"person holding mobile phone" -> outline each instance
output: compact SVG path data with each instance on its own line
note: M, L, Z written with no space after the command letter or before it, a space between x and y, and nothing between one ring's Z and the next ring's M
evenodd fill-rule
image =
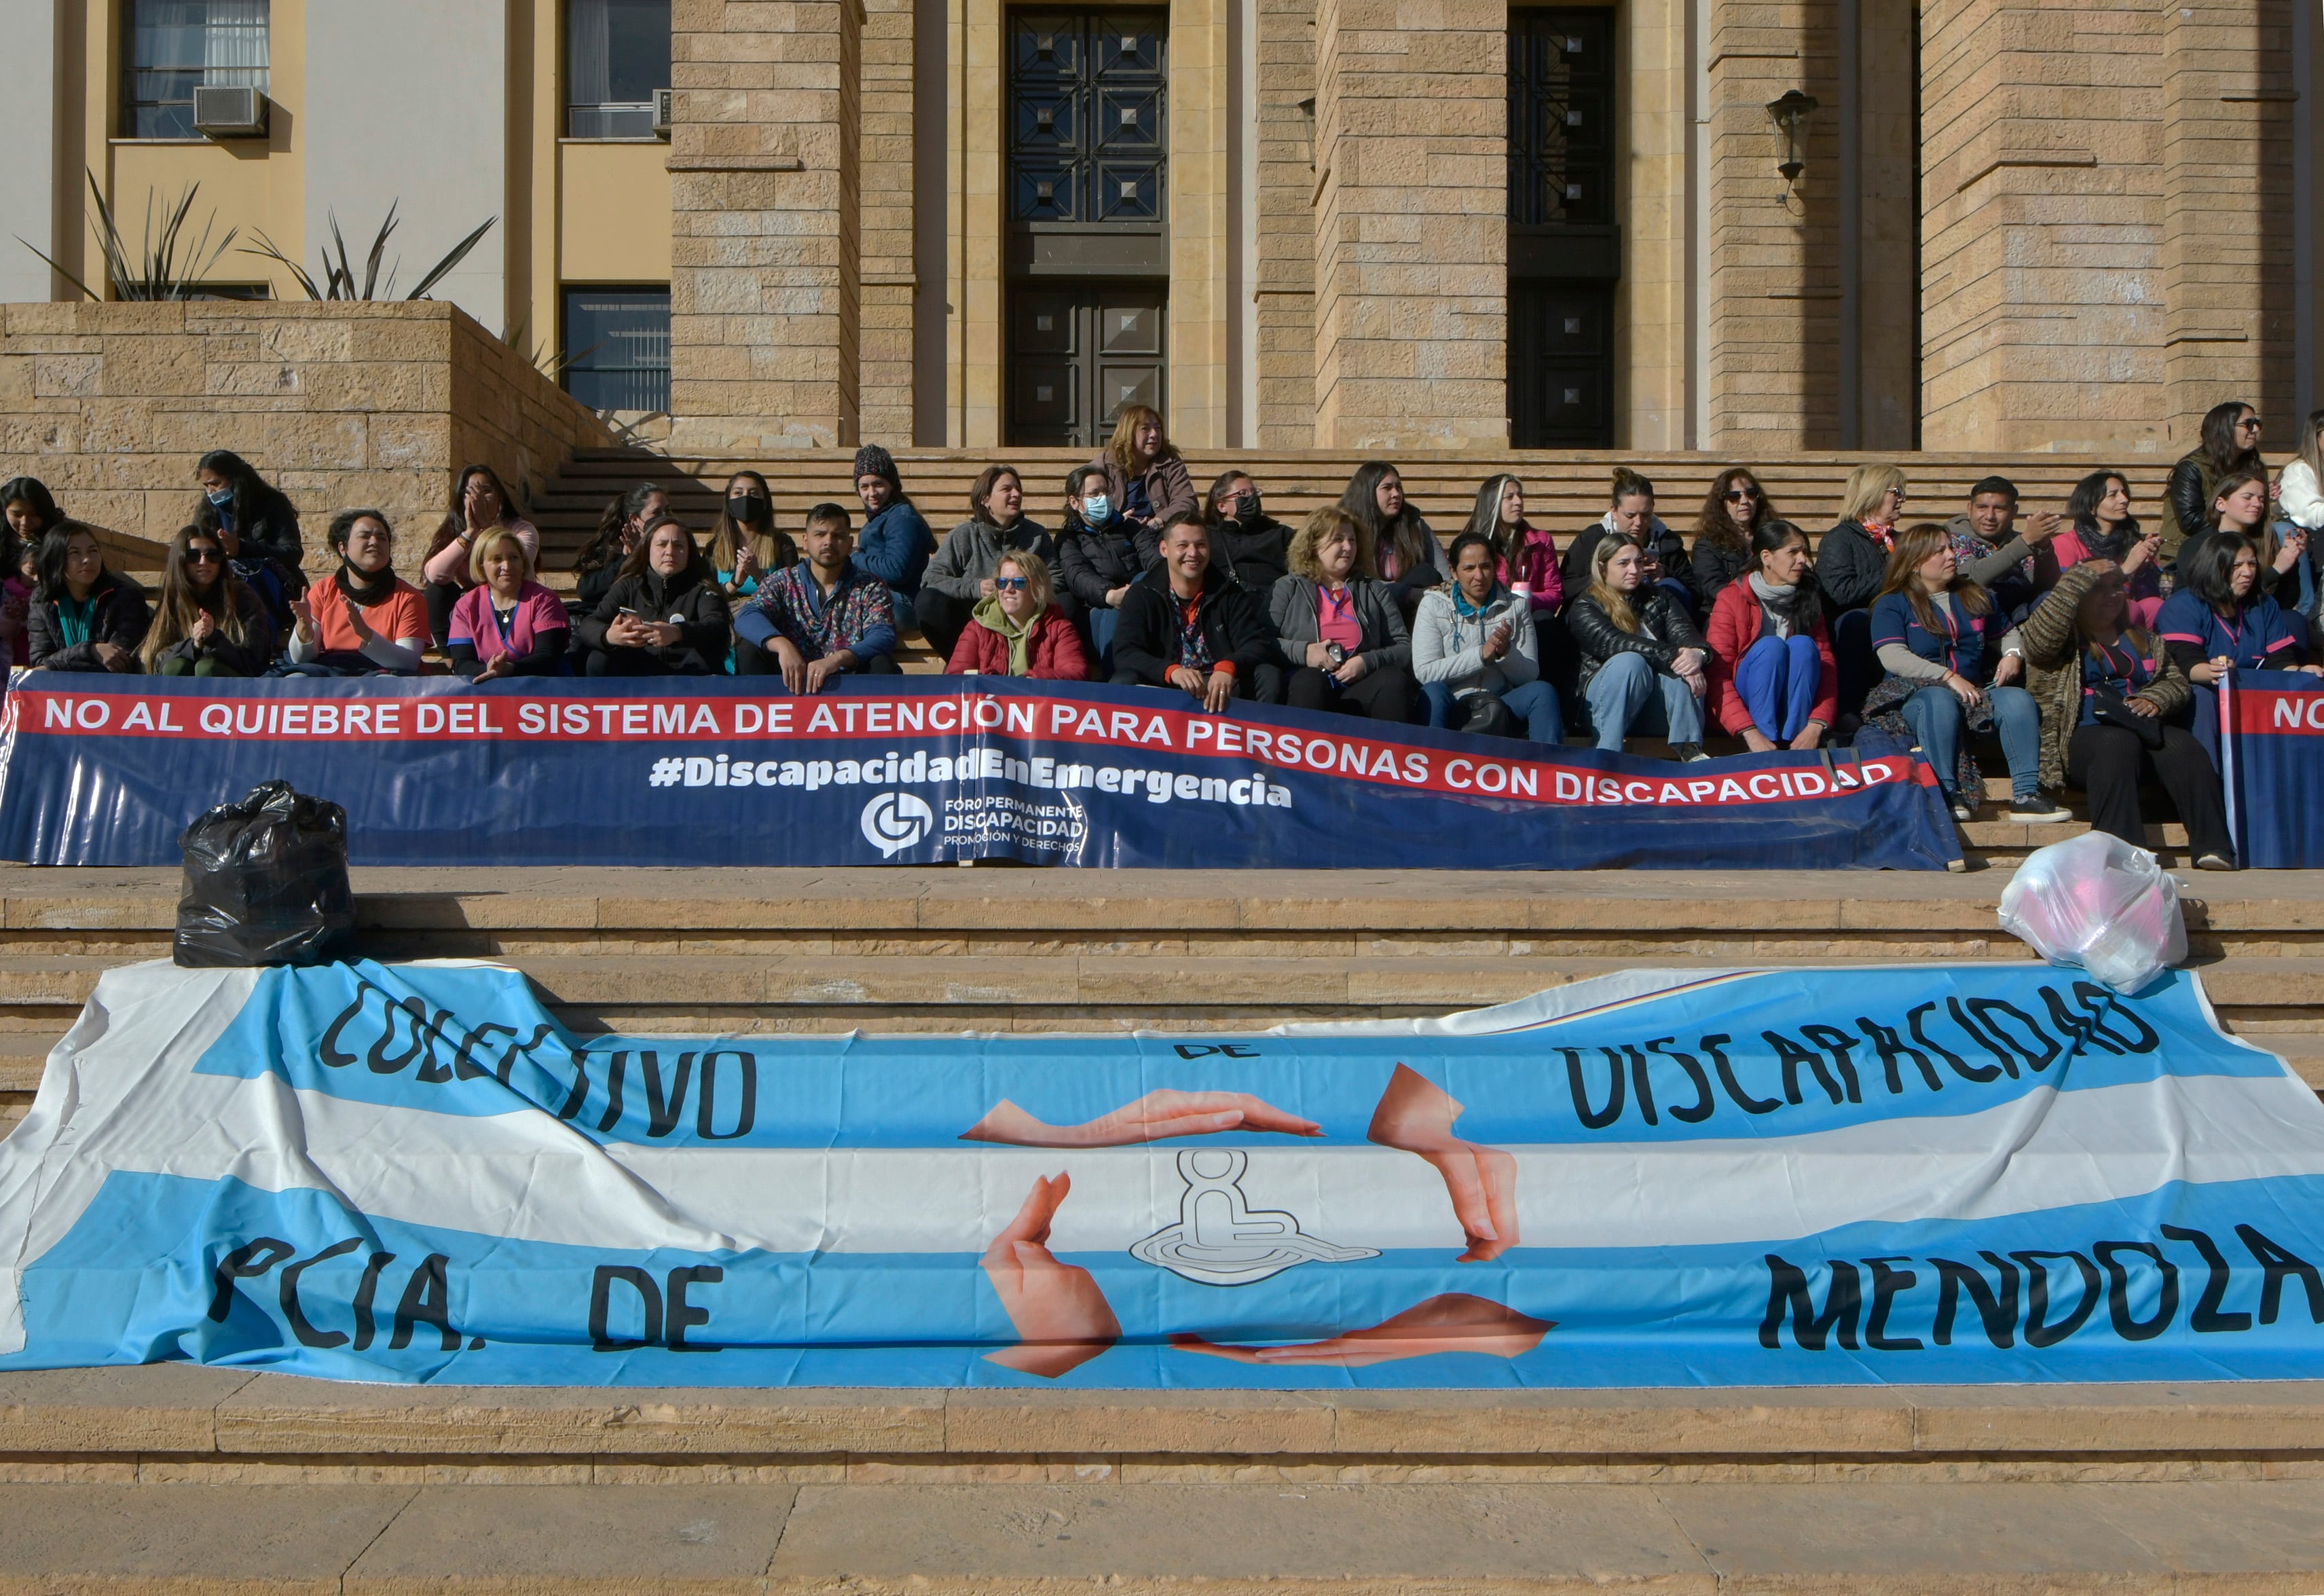
M583 673L590 678L722 674L728 656L729 609L713 569L685 527L674 517L663 516L650 525L597 609L574 630L586 650Z

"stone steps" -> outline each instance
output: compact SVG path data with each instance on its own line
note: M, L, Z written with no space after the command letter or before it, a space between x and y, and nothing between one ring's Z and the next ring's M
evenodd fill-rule
M852 1596L1007 1596L1090 1586L1128 1596L1199 1590L1231 1596L1296 1590L1341 1596L1462 1596L1639 1590L1676 1596L1738 1592L1938 1596L2023 1592L2294 1592L2324 1586L2324 1488L2312 1481L2119 1483L1345 1483L1305 1480L1240 1483L628 1484L136 1487L99 1484L0 1486L0 1586L28 1591L231 1591L244 1596L539 1591L765 1596L844 1591Z
M1564 540L1604 513L1612 467L1628 465L1656 483L1661 518L1690 540L1700 503L1718 473L1731 464L1751 464L1779 512L1816 535L1834 522L1844 477L1859 462L1895 463L1908 472L1912 515L1942 520L1961 510L1972 482L1997 472L2017 483L2026 508L2062 508L2073 483L2100 466L2126 470L2136 511L2153 519L2171 464L2150 457L2119 462L2077 455L1994 455L1789 453L1766 462L1737 461L1700 453L1508 452L1503 454L1405 456L1396 460L1411 500L1446 539L1465 523L1480 481L1498 471L1512 471L1526 482L1529 519ZM664 484L679 513L700 531L709 529L726 480L739 467L755 468L769 477L779 525L795 530L807 507L829 500L859 512L849 452L813 452L788 458L737 462L631 451L591 451L576 456L527 508L558 566L579 550L608 498L642 479ZM899 475L938 535L966 515L968 489L985 465L1005 459L1027 474L1028 514L1044 524L1056 524L1065 471L1090 459L1090 450L1004 447L997 450L906 450L896 453ZM1249 472L1259 484L1270 513L1286 522L1338 498L1353 469L1370 456L1342 452L1208 449L1187 458L1198 494L1227 468Z

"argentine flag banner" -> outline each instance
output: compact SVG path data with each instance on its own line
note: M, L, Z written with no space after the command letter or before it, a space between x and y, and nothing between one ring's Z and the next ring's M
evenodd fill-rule
M188 1361L367 1381L652 1386L1311 1388L1609 1387L2285 1379L2324 1374L2324 1106L2280 1060L2222 1032L2194 976L2172 973L2133 999L2043 965L1628 973L1447 1019L1298 1027L1250 1035L580 1038L561 1028L518 972L487 964L356 964L306 971L114 970L49 1060L33 1110L0 1148L0 1370Z

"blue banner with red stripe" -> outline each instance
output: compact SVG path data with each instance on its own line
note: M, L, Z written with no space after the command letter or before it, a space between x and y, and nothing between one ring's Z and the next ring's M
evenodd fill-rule
M2324 789L2324 681L2305 673L2236 671L2219 687L2222 777L2239 861L2246 868L2302 869L2324 867L2324 807L2317 798Z
M177 863L180 831L201 811L274 779L346 808L353 863L832 867L995 859L1070 866L1213 868L1945 868L1960 857L1953 826L1926 763L1914 756L1788 752L1681 764L1238 703L1213 715L1178 692L993 678L851 678L819 697L728 679L474 684L456 678L189 681L30 672L16 677L0 736L0 855L37 863L109 867Z

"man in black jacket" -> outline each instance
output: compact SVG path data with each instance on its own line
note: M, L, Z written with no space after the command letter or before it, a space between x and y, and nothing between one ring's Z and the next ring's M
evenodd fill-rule
M1113 643L1114 684L1177 687L1197 699L1211 713L1222 712L1236 696L1273 703L1280 691L1280 669L1267 662L1275 639L1261 600L1211 563L1208 529L1190 513L1174 520L1162 532L1162 567L1130 584L1121 596Z

